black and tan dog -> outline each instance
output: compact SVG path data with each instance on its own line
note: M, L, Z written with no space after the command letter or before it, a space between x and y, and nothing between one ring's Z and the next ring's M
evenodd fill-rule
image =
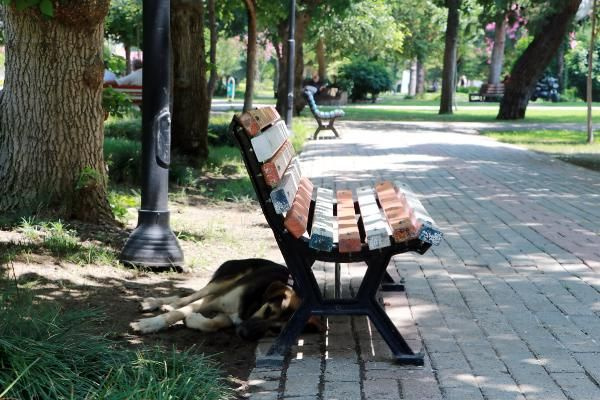
M206 332L211 332L234 325L239 336L251 340L257 339L272 331L280 329L300 305L301 300L288 282L290 278L289 272L285 266L263 259L228 260L218 268L208 284L200 290L186 297L145 298L141 303L141 311L152 311L160 308L167 313L153 317L141 319L130 324L133 330L140 333L150 333L164 329L183 319L188 327ZM311 318L308 325L317 330L321 330L320 321L316 318Z

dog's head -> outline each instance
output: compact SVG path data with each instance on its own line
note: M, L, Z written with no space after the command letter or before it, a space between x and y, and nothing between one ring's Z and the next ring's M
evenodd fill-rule
M237 332L240 337L250 340L255 340L270 333L276 333L281 329L299 307L302 301L291 286L279 281L275 281L270 284L264 294L262 300L262 304L258 310L248 319L238 326ZM311 317L307 324L311 331L322 331L322 326L320 320L315 317Z

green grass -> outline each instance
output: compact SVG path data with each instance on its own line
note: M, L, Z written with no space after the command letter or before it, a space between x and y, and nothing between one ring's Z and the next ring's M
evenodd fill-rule
M226 386L214 362L203 355L195 354L190 350L182 352L157 348L136 350L122 347L107 337L93 333L93 326L101 324L104 317L97 311L63 310L53 302L36 300L27 288L15 281L0 277L0 390L0 398L53 400L70 399L190 399L217 400L233 398L232 392Z
M531 131L483 132L486 136L491 137L502 142L514 144L523 146L532 150L551 154L565 161L592 169L600 171L600 143L597 139L594 144L587 144L587 133L583 131L577 131L561 130L557 131L539 130Z
M105 245L87 242L83 244L77 236L76 232L60 221L37 221L33 218L23 219L17 229L26 237L27 242L17 243L0 243L0 263L6 263L20 256L25 257L32 253L41 254L48 254L58 259L82 265L95 264L113 265L117 263L117 254L115 250Z
M543 109L528 109L525 120L509 121L500 121L496 119L498 108L490 109L476 109L465 107L460 107L453 114L445 115L439 115L436 110L383 108L378 105L367 106L348 105L343 107L346 114L344 120L370 121L374 120L393 121L428 121L451 122L507 122L544 123L548 124L557 123L585 123L587 114L585 108L570 110L555 109L551 107ZM320 107L324 110L332 109L332 107Z

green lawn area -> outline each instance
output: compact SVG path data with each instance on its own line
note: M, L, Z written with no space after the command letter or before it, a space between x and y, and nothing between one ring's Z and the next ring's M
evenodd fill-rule
M594 144L587 144L587 132L575 131L562 130L558 131L539 130L535 131L515 131L493 132L484 132L484 135L493 138L502 142L519 145L535 151L549 153L562 160L588 168L600 171L600 141L596 140Z

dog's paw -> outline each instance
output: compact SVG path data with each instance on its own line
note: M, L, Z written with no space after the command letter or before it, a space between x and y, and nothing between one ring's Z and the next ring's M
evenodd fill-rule
M156 332L167 327L164 319L160 316L156 316L158 317L147 318L132 322L130 326L132 330L138 333L144 334Z
M148 312L156 310L163 304L161 300L151 297L142 300L139 305L140 310L144 312Z
M175 307L169 304L165 304L160 307L161 311L168 312L172 311L176 309Z

